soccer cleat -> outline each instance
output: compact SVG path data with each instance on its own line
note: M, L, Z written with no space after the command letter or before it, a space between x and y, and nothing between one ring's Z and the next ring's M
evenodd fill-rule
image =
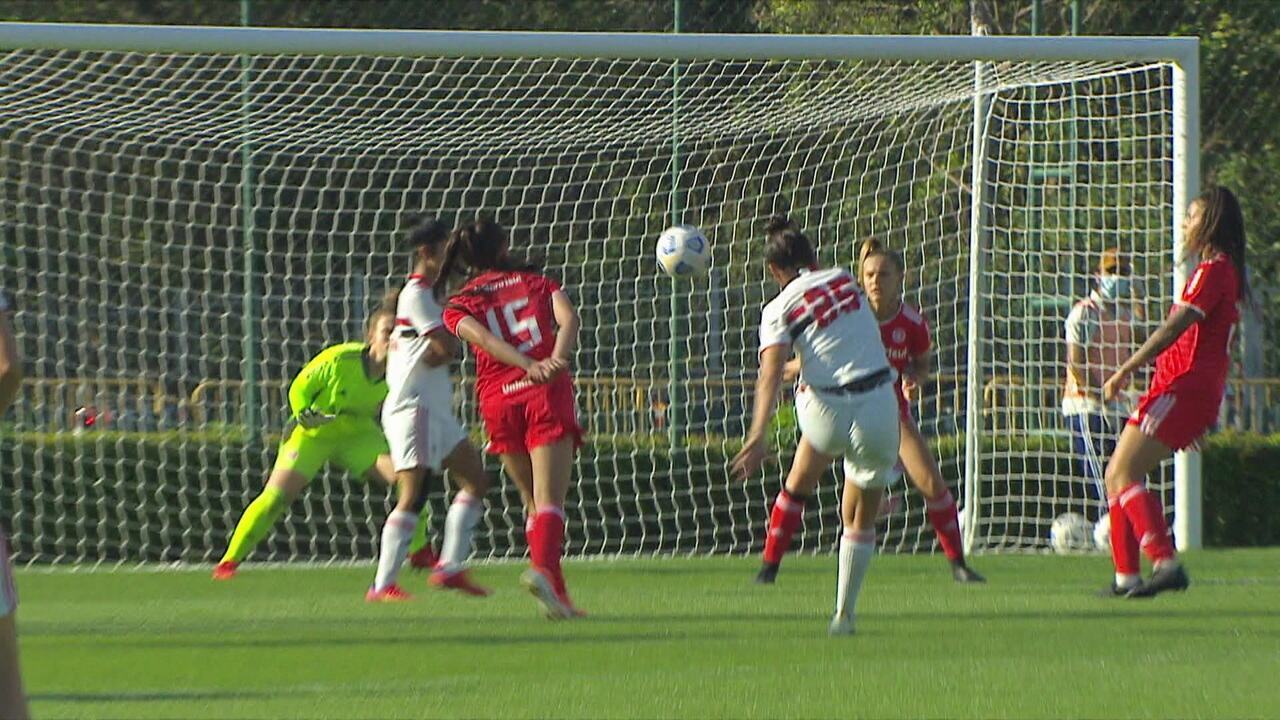
M985 578L971 568L962 560L952 562L952 574L955 581L959 583L986 583Z
M1154 571L1149 579L1126 592L1126 598L1149 598L1166 591L1184 591L1189 587L1190 581L1185 570L1180 563L1171 568L1167 567Z
M521 583L525 588L538 602L542 608L544 617L552 620L569 619L577 616L574 608L563 601L555 591L552 580L540 568L530 568L521 575Z
M828 629L828 635L833 637L842 636L847 636L855 634L854 621L853 617L845 613L838 613L833 618Z
M755 584L774 584L780 565L776 563L764 563L754 580Z
M484 597L492 594L490 589L472 583L467 574L466 570L460 570L450 573L440 570L436 570L430 576L428 581L431 586L443 590L458 590L466 594L479 597Z
M1132 587L1122 587L1113 581L1109 586L1096 592L1096 596L1102 598L1114 598L1127 596L1130 591L1137 588L1138 584Z
M407 558L411 567L417 570L426 570L433 569L436 565L438 561L438 557L429 544L411 554Z
M222 561L216 565L212 573L213 580L230 580L237 574L239 562L231 561Z
M378 591L372 585L368 590L365 597L366 601L371 602L397 602L411 600L413 596L394 583Z

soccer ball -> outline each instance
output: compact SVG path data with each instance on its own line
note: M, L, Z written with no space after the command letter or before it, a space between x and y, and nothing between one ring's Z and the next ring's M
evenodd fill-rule
M1094 528L1092 523L1079 513L1070 512L1058 516L1052 523L1050 533L1050 543L1055 552L1062 553L1077 553L1091 550L1095 546L1093 535Z
M1097 522L1094 527L1093 537L1096 549L1102 551L1110 551L1110 525L1109 514L1104 513Z
M677 225L666 229L659 238L657 245L657 261L662 270L671 277L682 278L700 274L706 270L710 259L710 251L709 244L702 232L698 228L688 225Z

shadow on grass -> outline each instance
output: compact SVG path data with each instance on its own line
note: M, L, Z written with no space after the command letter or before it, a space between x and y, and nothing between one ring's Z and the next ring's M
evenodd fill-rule
M340 647L410 645L414 646L451 644L467 646L510 646L564 644L614 644L619 642L646 643L722 640L735 636L725 633L615 633L593 636L567 633L561 634L490 636L475 634L434 635L424 634L385 636L268 638L260 637L244 637L217 639L183 638L169 637L113 640L110 644L114 647L128 647L162 649L198 649Z
M120 703L143 702L242 700L274 699L284 696L320 695L333 692L331 688L311 688L309 689L289 689L256 691L239 689L213 690L138 691L110 692L90 692L46 693L28 694L28 700L32 702L97 703Z

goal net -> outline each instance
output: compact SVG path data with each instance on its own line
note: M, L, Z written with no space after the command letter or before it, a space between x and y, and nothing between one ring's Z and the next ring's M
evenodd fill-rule
M50 35L11 25L1 28L0 97L0 285L20 299L15 324L30 378L4 424L0 510L20 563L74 564L217 560L241 512L263 484L288 421L286 384L308 359L329 344L360 338L369 309L409 271L399 240L411 213L427 211L454 222L487 212L509 228L515 250L537 257L574 298L583 320L576 372L581 420L587 432L568 505L570 554L741 553L760 548L770 502L784 476L797 431L785 402L773 431L780 461L744 486L729 480L725 467L749 423L760 306L775 293L762 266L761 220L788 211L816 240L823 264L852 266L859 242L874 235L902 253L908 266L906 296L932 323L936 375L914 407L965 513L974 550L1046 547L1051 520L1067 511L1096 518L1100 507L1061 411L1066 313L1089 292L1102 249L1117 247L1133 268L1137 337L1166 311L1173 285L1176 208L1187 200L1178 175L1177 67L1165 43L1051 40L1013 46L966 38L790 38L194 29L69 28ZM250 560L323 561L373 558L388 492L332 469L321 473ZM674 282L655 270L654 240L673 221L701 226L714 247L713 270L691 281ZM476 550L484 558L524 554L522 509L512 485L492 492ZM903 502L882 521L885 550L928 553L935 546L919 494L901 482L891 490ZM828 550L839 535L838 484L831 476L807 511L799 549ZM458 371L458 411L480 439L466 362ZM1172 472L1165 468L1157 483L1172 508ZM431 500L441 521L447 493L435 487Z

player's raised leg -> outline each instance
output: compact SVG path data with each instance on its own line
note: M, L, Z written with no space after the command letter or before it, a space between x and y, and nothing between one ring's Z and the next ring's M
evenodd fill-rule
M525 522L524 527L527 546L532 547L534 532L534 522L536 515L536 506L533 493L533 471L531 459L527 453L504 453L500 457L505 473L517 487L520 494L525 514Z

